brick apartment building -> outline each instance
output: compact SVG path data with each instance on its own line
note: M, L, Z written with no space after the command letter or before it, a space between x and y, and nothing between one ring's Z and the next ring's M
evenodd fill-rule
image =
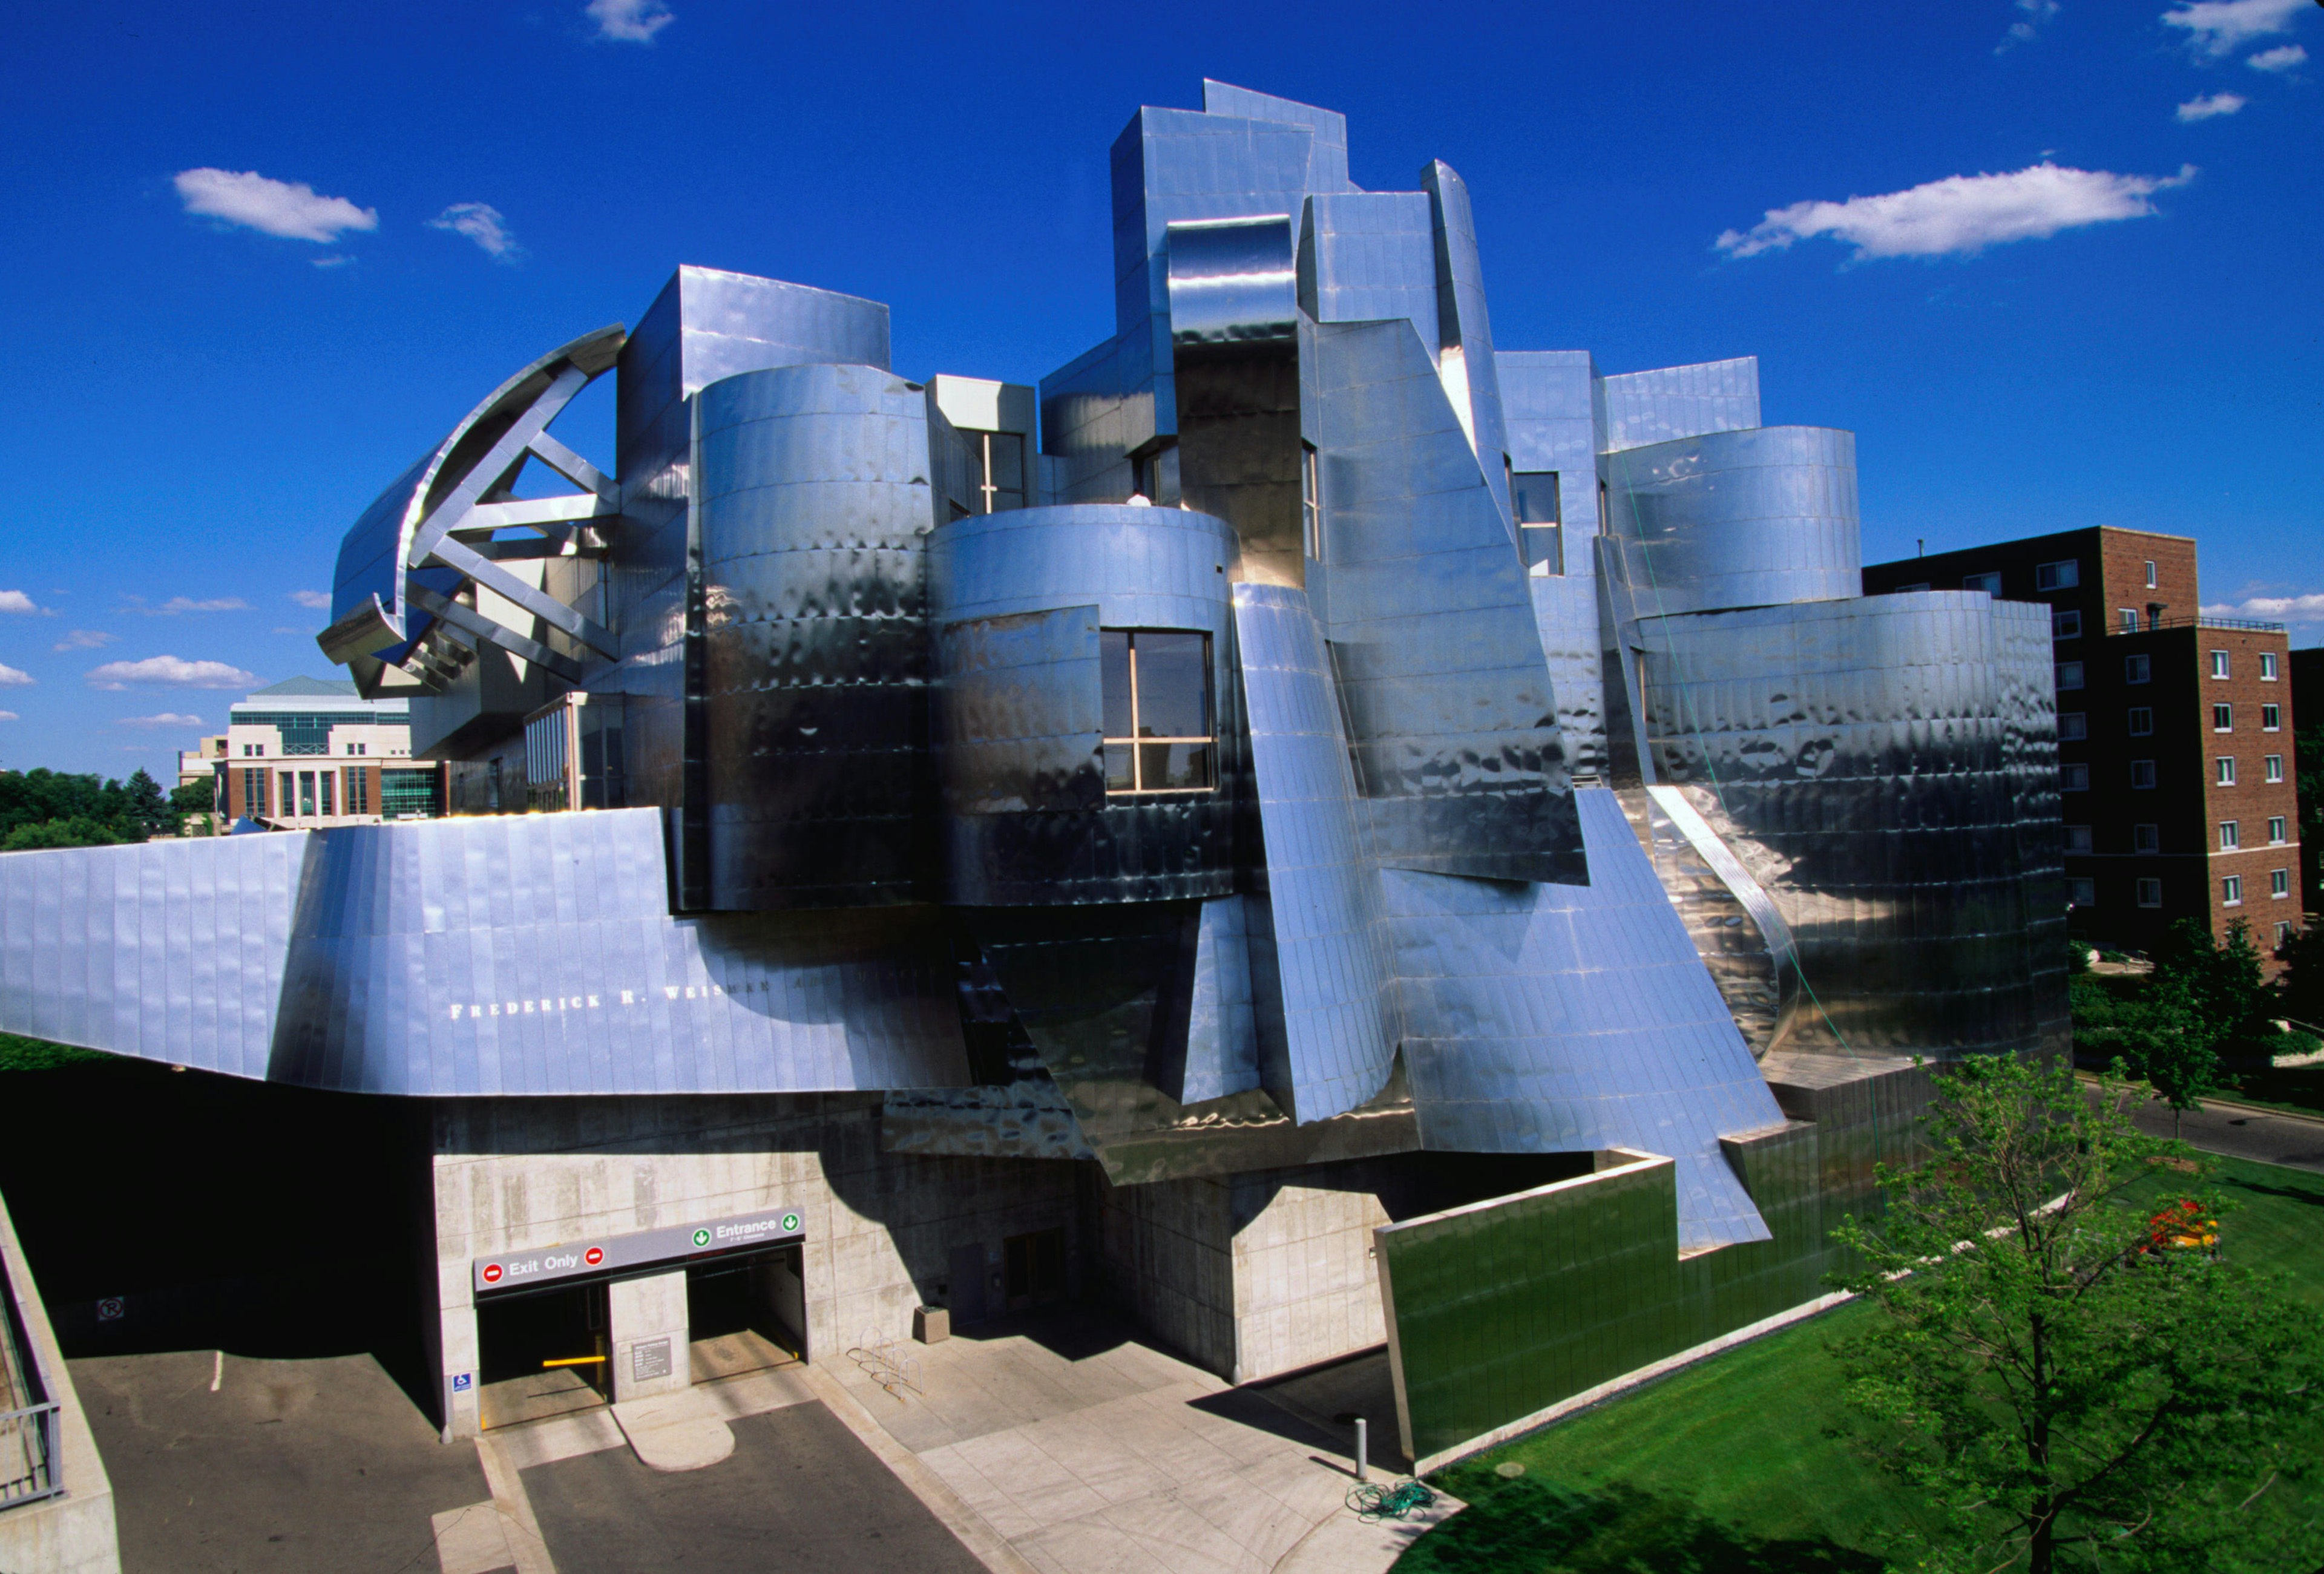
M444 812L443 767L411 759L408 700L361 698L351 682L294 677L254 692L231 708L224 756L217 762L225 778L225 805L230 822L248 819L276 827L305 829L435 816Z
M1924 589L1982 589L1999 598L2049 605L2056 664L2061 805L2071 933L2099 945L2149 951L2179 917L2200 917L2220 937L2241 917L2264 955L2303 925L2290 650L2282 624L2200 616L2196 545L2192 538L2101 526L1869 566L1862 573L1868 594Z

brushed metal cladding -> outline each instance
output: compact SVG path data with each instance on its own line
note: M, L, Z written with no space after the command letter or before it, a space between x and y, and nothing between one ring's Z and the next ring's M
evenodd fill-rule
M1246 584L1235 589L1235 609L1258 832L1251 850L1250 943L1262 1082L1283 1109L1304 1124L1365 1103L1385 1084L1398 1040L1377 874L1371 864L1327 653L1304 594L1287 587Z
M1305 183L1307 190L1324 193L1357 191L1350 180L1346 115L1342 113L1231 85L1205 78L1203 82L1204 113L1209 115L1305 127L1313 133Z
M947 807L942 821L945 900L969 906L1135 903L1224 897L1235 888L1233 783L1240 744L1228 571L1236 548L1232 529L1218 518L1181 509L1083 504L1019 510L954 520L935 531L927 545L928 598L940 652L960 653L955 632L969 623L1093 608L1102 628L1195 631L1210 636L1212 695L1220 761L1213 792L1156 796L1101 796L1096 805L971 813ZM1018 695L1044 719L1021 723L995 711L991 723L1011 732L1074 725L1100 700L1094 660L1029 667ZM945 711L947 749L974 746L990 766L1015 751L1020 780L1043 771L1061 746L1035 737L976 737L957 708Z
M1069 1107L1006 997L988 961L963 926L954 925L954 951L958 1007L974 1086L888 1091L883 1097L881 1130L881 1151L958 1156L1087 1159L1095 1157Z
M1157 1066L1156 1086L1180 1104L1199 1104L1259 1088L1256 1010L1246 930L1246 898L1231 895L1202 903L1194 953L1191 960L1194 974L1183 1054Z
M459 818L183 844L32 854L0 861L8 913L8 983L0 1008L6 1027L108 1051L306 1086L410 1096L816 1091L964 1085L969 1080L945 928L935 908L674 919L668 913L659 817L649 810ZM56 957L39 956L42 934L58 936Z
M1759 428L1761 419L1757 356L1748 356L1721 361L1608 375L1601 380L1603 441L1600 451L1609 453L1693 436Z
M1351 193L1309 195L1302 222L1298 263L1300 305L1309 318L1317 323L1401 320L1410 321L1432 359L1440 348L1433 216L1428 197L1423 192Z
M1858 597L1862 587L1854 435L1827 428L1778 427L1687 437L1615 453L1606 458L1611 534L1630 545L1626 570L1641 615Z
M1167 293L1174 353L1208 346L1222 347L1296 337L1298 312L1292 222L1287 215L1172 222L1166 228Z
M587 675L586 687L628 696L631 803L661 806L672 820L676 888L681 906L698 908L708 900L706 741L703 718L705 609L694 551L692 399L706 384L743 372L810 364L858 364L885 369L890 362L888 308L876 302L771 280L690 266L677 269L623 346L617 373L616 453L620 468L622 523L609 568L611 613L620 651L617 660Z
M872 366L810 364L743 373L706 385L696 397L696 511L705 624L705 712L710 907L722 911L912 902L933 893L927 705L928 641L922 550L933 520L925 390Z
M1720 839L1685 796L1687 789L1657 786L1616 792L1664 887L1755 1056L1762 1058L1789 1037L1802 1004L1796 952L1789 929L1773 900Z
M1547 665L1560 736L1570 773L1574 781L1601 778L1608 774L1606 694L1598 589L1586 556L1581 559L1584 571L1560 575L1532 575L1526 579L1537 633Z
M245 1077L265 1076L274 1036L301 869L313 833L291 833L12 854L0 858L0 1028L38 1038Z
M1526 578L1509 534L1418 338L1406 323L1319 326L1314 330L1315 425L1323 463L1324 554L1320 603L1349 732L1372 856L1383 865L1502 879L1576 881L1588 879L1552 689Z
M1629 1147L1671 1155L1676 1164L1681 1247L1690 1249L1770 1238L1767 1228L1720 1149L1720 1137L1780 1126L1784 1118L1611 790L1592 787L1576 793L1592 879L1588 886L1501 883L1388 869L1382 877L1415 1107L1425 1149L1487 1153L1539 1153Z
M1641 620L1646 725L1659 780L1688 788L1687 799L1774 899L1792 931L1812 1006L1793 1036L1798 1047L1912 1048L1937 1054L2037 1048L2061 1016L2062 974L2051 971L2043 941L2061 922L2053 702L2043 608L1941 591Z
M1498 374L1470 197L1464 181L1442 160L1431 161L1422 171L1422 185L1431 201L1438 293L1439 372L1512 542L1515 538L1505 459L1508 446Z
M1599 534L1598 457L1603 448L1599 376L1588 351L1534 352L1498 351L1495 356L1512 468L1517 472L1552 472L1559 475L1559 515L1565 541L1567 573L1586 577L1591 570L1587 538Z
M943 813L949 816L1098 810L1104 806L1103 735L1097 605L954 621L936 628L932 699L932 749Z

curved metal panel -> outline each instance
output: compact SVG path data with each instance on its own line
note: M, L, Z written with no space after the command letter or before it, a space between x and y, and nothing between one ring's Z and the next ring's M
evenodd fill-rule
M1471 199L1464 180L1440 159L1424 167L1420 179L1431 203L1437 278L1439 372L1506 529L1514 531L1506 463L1508 448Z
M1322 326L1314 330L1318 444L1323 464L1324 556L1313 575L1352 749L1372 853L1384 865L1495 879L1572 881L1587 879L1548 671L1522 563L1417 339L1406 323Z
M1388 1078L1397 1041L1383 939L1377 873L1370 864L1326 653L1303 593L1286 587L1243 584L1235 589L1235 608L1249 719L1258 844L1252 851L1251 937L1263 1081L1281 1106L1302 1123L1358 1107L1376 1095Z
M668 914L659 818L650 810L474 818L15 856L0 861L0 912L6 915L0 1026L131 1055L311 1087L416 1096L812 1091L964 1085L969 1081L945 931L935 909L674 920Z
M1611 791L1588 788L1577 793L1592 879L1589 885L1514 885L1391 870L1383 873L1388 934L1394 947L1415 1106L1425 1148L1486 1153L1547 1153L1627 1146L1670 1155L1677 1164L1681 1244L1688 1249L1769 1238L1767 1229L1720 1151L1719 1138L1783 1124L1784 1118Z
M1687 798L1775 902L1796 939L1800 967L1816 1008L1799 1021L1794 1044L1955 1052L2037 1048L2059 1017L2063 979L2045 963L2063 919L2056 824L2054 710L2044 610L1966 593L1920 593L1640 621L1646 727L1658 779L1688 787Z
M1652 859L1657 874L1755 1056L1763 1058L1789 1036L1801 1006L1800 975L1795 943L1776 904L1710 826L1685 793L1694 790L1655 785L1637 792L1618 792Z
M1715 609L1851 598L1862 594L1854 434L1821 428L1782 427L1710 434L1630 449L1607 458L1611 537L1624 547L1625 570L1641 617Z
M944 525L928 542L929 599L941 660L965 663L992 639L971 626L1070 612L1084 618L1090 660L1062 651L1010 677L1011 704L975 714L975 689L993 686L963 666L945 666L937 684L938 732L946 741L947 809L942 823L946 900L972 906L1136 902L1223 897L1234 890L1233 786L1240 732L1233 699L1232 631L1226 570L1235 548L1232 529L1216 517L1179 510L1110 505L1066 505L973 516ZM1070 739L1099 725L1094 627L1198 631L1210 635L1218 788L1208 794L1143 798L1102 796L1086 808L1070 801L1089 790L1086 777L1060 778L1056 794L1030 787L1065 767ZM1035 790L1045 806L987 813L972 808L1015 789Z
M1166 230L1167 286L1173 345L1176 351L1295 338L1298 317L1291 220L1286 214L1259 216L1174 222Z
M929 888L926 694L928 640L921 552L932 519L924 391L875 367L809 364L748 373L709 384L699 392L694 479L703 612L708 907L727 911L920 900Z

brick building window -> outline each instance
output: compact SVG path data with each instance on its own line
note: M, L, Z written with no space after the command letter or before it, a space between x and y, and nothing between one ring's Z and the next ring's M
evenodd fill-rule
M2151 658L2144 654L2137 654L2126 657L2125 677L2126 684L2142 685L2151 681Z
M2264 757L2264 778L2267 783L2282 783L2284 779L2283 756L2278 754L2270 754Z
M2127 733L2132 736L2151 736L2153 730L2152 707L2130 707L2127 713Z
M2079 584L2079 565L2077 559L2038 565L2036 570L2036 590L2044 593L2078 587Z
M2140 854L2159 854L2159 826L2153 824L2139 824L2133 826L2134 852Z
M2241 906L2244 898L2241 876L2230 875L2220 879L2222 906Z
M2089 853L2094 850L2092 828L2088 825L2070 825L2064 826L2064 851L2069 853Z
M2230 732L2234 730L2232 704L2216 704L2211 706L2213 730L2217 732Z
M2078 661L2068 661L2055 664L2056 687L2061 692L2079 691L2085 686L2085 673L2084 663Z
M2236 784L2236 769L2235 757L2217 757L2215 760L2215 782L2220 786L2232 786Z
M2136 632L2139 628L2139 612L2134 608L2118 608L2118 619L2120 631L2126 632Z
M2002 576L1997 571L1963 575L1962 590L1982 592L1993 597L1999 597L2002 592Z
M2239 822L2233 820L2220 822L2218 825L2218 843L2220 851L2237 851L2240 847Z
M2278 665L2276 653L2271 652L2262 652L2259 657L2260 671L2259 675L2262 681L2276 681L2278 675Z
M2076 741L2088 740L2087 714L2083 713L2061 713L2058 717L2058 736L2061 741Z
M2161 879L2154 878L2141 878L2135 883L2136 903L2142 908L2157 908L2161 907L2163 898Z
M2279 704L2267 704L2261 706L2261 723L2264 732L2276 732L2281 730L2281 708Z
M346 770L345 796L347 813L351 815L365 815L370 813L367 773L361 768Z
M2286 868L2270 870L2270 894L2272 899L2287 899L2291 894L2290 870Z
M2059 769L2061 790L2068 792L2088 791L2089 785L2089 767L2085 763L2061 763Z
M2152 560L2146 560L2144 564L2145 587L2151 589L2158 588L2157 564Z
M2135 789L2153 789L2156 784L2155 761L2149 759L2132 761L2130 765L2131 787Z
M2095 906L2095 880L2088 878L2072 878L2068 880L2070 906L2086 907Z
M2220 649L2213 649L2209 652L2210 677L2214 679L2226 679L2231 677L2230 652Z
M2081 613L2077 610L2070 609L2052 612L2053 639L2061 640L2080 637L2081 633Z
M2281 845L2287 842L2287 816L2270 816L2267 822L2269 844Z

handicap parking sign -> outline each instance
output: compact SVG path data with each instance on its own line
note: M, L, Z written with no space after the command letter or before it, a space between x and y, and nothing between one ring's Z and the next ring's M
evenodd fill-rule
M473 1374L466 1372L453 1374L452 1382L452 1388L455 1393L468 1391L472 1387Z

